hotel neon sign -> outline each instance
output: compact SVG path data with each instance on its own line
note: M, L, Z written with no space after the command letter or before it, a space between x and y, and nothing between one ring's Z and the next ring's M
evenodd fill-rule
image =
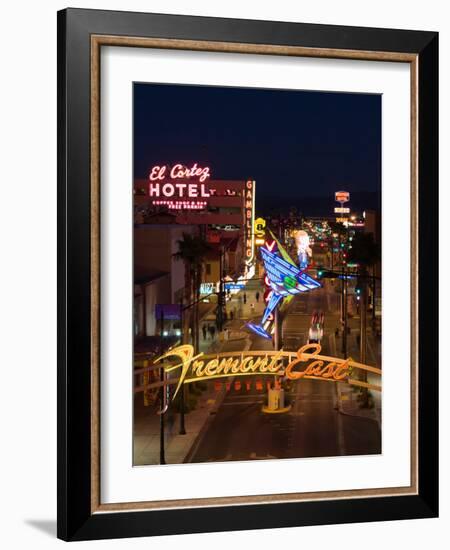
M171 168L164 165L162 166L155 165L151 170L149 176L150 181L161 181L168 178L173 179L181 178L182 179L188 179L194 177L198 177L199 181L203 182L210 177L210 168L206 167L200 168L196 162L190 169L180 164L176 164Z
M159 368L159 363L168 361L162 365L166 374L175 372L179 374L178 378L167 378L165 382L158 382L143 386L135 391L143 391L150 388L165 385L177 385L173 397L175 397L183 384L187 384L202 380L209 380L233 376L266 375L284 377L290 380L309 379L345 383L374 390L381 391L381 385L367 383L354 377L355 370L362 370L381 377L382 371L377 368L356 362L351 358L345 359L321 355L321 345L317 343L301 346L297 352L277 351L256 351L228 352L205 355L201 353L195 355L193 346L187 344L173 348L155 360L153 366L143 370ZM175 360L175 365L167 360Z
M157 165L153 166L149 173L148 196L153 199L152 203L157 206L165 205L170 209L180 210L183 209L192 209L199 210L207 207L207 199L211 196L210 191L205 182L210 176L210 167L201 167L196 163L189 168L177 163L173 167L161 166Z

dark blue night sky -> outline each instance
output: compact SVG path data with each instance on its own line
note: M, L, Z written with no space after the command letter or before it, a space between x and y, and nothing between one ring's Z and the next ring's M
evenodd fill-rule
M155 164L194 163L211 166L211 179L255 179L257 183L257 199L263 203L285 199L299 200L310 197L333 199L334 190L344 189L356 194L378 196L379 203L381 172L381 95L256 89L150 84L134 84L134 177L147 178L150 167Z

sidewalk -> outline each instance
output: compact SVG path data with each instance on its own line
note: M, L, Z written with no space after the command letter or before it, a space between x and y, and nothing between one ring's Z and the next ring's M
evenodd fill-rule
M366 408L361 408L357 399L358 394L354 386L343 384L337 384L338 392L338 401L339 411L343 414L368 418L376 421L381 429L382 411L382 396L381 392L375 391L371 391L374 401L374 407L370 409ZM347 337L347 344L348 356L353 358L354 360L359 361L359 348L357 341L358 329L353 329ZM368 346L367 363L381 369L379 357L376 357L373 351L375 347L374 337L370 334L368 336ZM330 343L333 355L338 357L342 355L340 352L341 338L335 338L334 334L330 334ZM379 384L381 379L378 376L368 373L368 383Z
M180 414L175 414L170 417L168 412L165 416L165 458L167 464L178 464L182 463L195 443L211 415L215 413L220 406L226 394L225 384L219 392L215 388L214 383L209 382L207 390L200 395L195 410L185 414L185 424L186 434L179 435L180 421ZM159 464L160 458L160 418L155 407L144 407L142 394L136 394L135 399L134 447L134 466L140 465ZM212 343L210 339L205 340L201 336L201 351L218 352L241 350L247 350L250 346L249 338L243 338L221 342L216 338Z
M226 309L229 321L231 317L230 313L233 312L234 320L240 321L242 326L247 321L253 318L259 317L262 315L266 305L263 298L264 292L264 288L262 285L257 289L246 289L231 297L226 303ZM259 300L256 299L256 293L259 292ZM244 292L246 296L246 303L244 303Z

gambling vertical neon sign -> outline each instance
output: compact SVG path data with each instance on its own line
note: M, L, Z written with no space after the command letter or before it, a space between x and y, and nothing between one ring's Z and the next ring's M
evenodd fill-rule
M254 260L254 233L253 229L254 225L255 195L255 180L248 180L245 185L244 196L244 206L245 228L245 261L247 266L250 266Z

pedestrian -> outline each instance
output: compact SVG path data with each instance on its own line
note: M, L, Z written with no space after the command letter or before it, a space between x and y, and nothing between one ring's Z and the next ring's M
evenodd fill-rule
M214 325L210 325L208 329L212 340L213 338L214 340L215 331L215 327Z
M207 336L207 328L206 324L204 324L202 325L203 339L206 340Z
M256 300L259 304L259 299L260 295L258 291L257 291L255 295Z
M170 434L171 436L172 434L175 422L175 416L172 410L169 407L170 414L169 412L168 419L168 430Z
M233 321L234 319L234 312L232 309L230 312L230 320Z
M253 302L250 304L251 312L254 313L255 308L255 304Z
M243 298L243 302L245 305L247 301L247 297L245 292L244 291Z

